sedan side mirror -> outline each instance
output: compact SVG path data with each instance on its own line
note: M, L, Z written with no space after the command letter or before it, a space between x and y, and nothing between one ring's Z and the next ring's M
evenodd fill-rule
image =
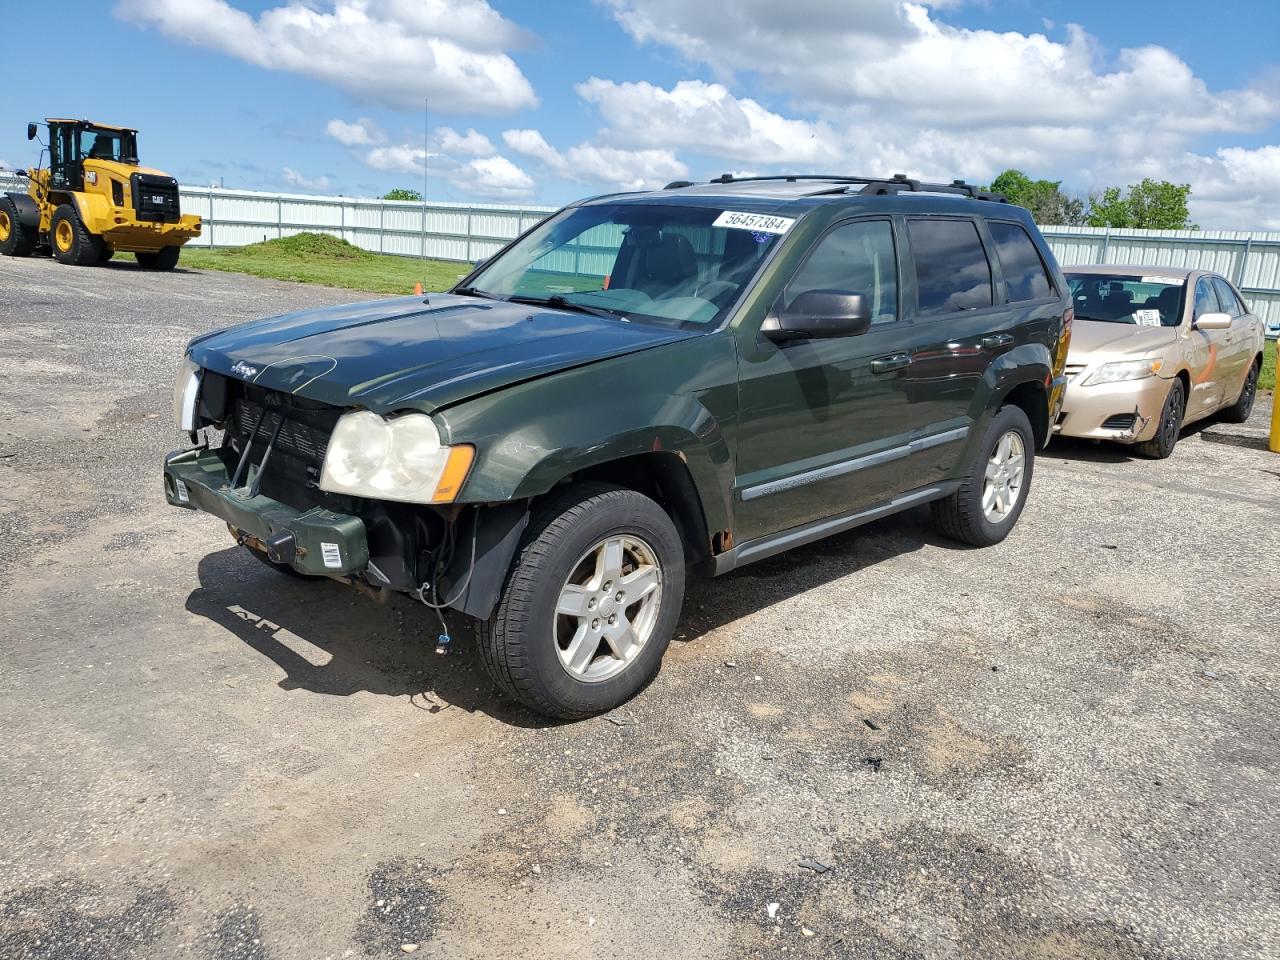
M29 122L27 125L27 139L30 141L36 138L38 126L33 122Z
M1207 331L1222 330L1229 330L1232 325L1232 319L1227 313L1219 312L1202 314L1193 324L1196 329Z
M24 169L18 169L13 171L16 176L21 177L28 177L28 172Z
M863 334L870 328L872 318L865 294L834 290L809 290L798 295L787 308L774 310L764 321L761 331L767 338L776 341L846 337Z

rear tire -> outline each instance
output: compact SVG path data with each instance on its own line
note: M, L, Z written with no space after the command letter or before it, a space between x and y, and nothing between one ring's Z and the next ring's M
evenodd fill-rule
M533 711L557 719L580 719L607 711L627 701L654 677L677 624L682 602L685 576L683 546L672 520L656 502L634 491L596 483L571 486L538 505L504 586L499 605L490 620L479 625L476 638L488 673L501 689ZM579 612L564 612L575 603Z
M1225 408L1219 413L1219 417L1222 421L1230 423L1245 423L1250 417L1256 396L1261 364L1261 358L1257 358L1252 363L1242 386L1240 394L1234 404Z
M50 237L54 256L61 263L79 266L94 266L98 264L102 243L101 239L91 234L81 221L74 207L69 204L63 204L57 208L53 216L50 229Z
M0 196L0 254L8 256L21 257L29 256L34 250L36 245L36 236L24 228L19 218L16 204L8 196Z
M1004 540L1018 521L1030 489L1035 459L1035 441L1030 422L1025 412L1017 406L1005 405L993 417L975 453L960 487L953 494L930 504L935 525L946 537L975 546L991 546Z
M138 264L142 269L156 271L166 271L171 270L178 264L181 247L173 246L164 248L155 252L139 252L135 254Z
M1174 378L1160 415L1160 422L1156 434L1151 440L1140 442L1134 445L1134 450L1141 456L1151 459L1166 459L1171 455L1179 438L1185 411L1185 390L1181 378Z

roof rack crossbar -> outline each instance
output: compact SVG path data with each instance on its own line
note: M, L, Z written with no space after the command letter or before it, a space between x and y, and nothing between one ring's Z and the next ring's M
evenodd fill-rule
M928 182L910 178L903 174L894 174L891 178L865 176L843 175L788 174L738 177L727 173L710 181L711 184L721 184L768 181L794 182L805 181L822 181L864 185L857 193L869 195L882 195L903 192L922 192L954 194L987 201L1007 203L1007 198L1000 194L984 190L961 179L954 180L948 184Z
M874 180L861 189L858 193L875 195L894 194L901 192L923 192L952 194L999 203L1008 203L1007 199L1004 195L984 190L961 179L957 179L948 184L928 182L909 178L902 174L895 174L891 178Z

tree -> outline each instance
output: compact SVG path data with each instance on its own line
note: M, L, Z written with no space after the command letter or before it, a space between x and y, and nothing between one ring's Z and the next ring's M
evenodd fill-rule
M1189 220L1188 201L1191 189L1189 184L1177 184L1145 178L1140 184L1129 185L1127 195L1118 187L1108 187L1100 194L1091 195L1087 220L1089 226L1121 228L1170 229L1197 229Z
M385 200L402 201L410 201L419 202L423 199L421 193L415 190L403 188L395 188L386 193L381 199Z
M988 189L1005 196L1010 202L1028 209L1036 223L1050 225L1082 225L1085 221L1083 200L1065 194L1061 188L1061 181L1033 180L1020 170L1011 168L998 175Z

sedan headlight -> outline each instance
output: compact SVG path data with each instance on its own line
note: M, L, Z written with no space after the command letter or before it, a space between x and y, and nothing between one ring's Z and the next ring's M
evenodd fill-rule
M1142 359L1111 362L1104 364L1098 368L1084 381L1083 386L1104 384L1141 379L1156 375L1162 367L1162 359Z
M437 429L431 417L421 414L407 414L388 420L367 410L344 414L338 421L329 442L319 486L322 490L375 499L423 503L449 503L458 495L474 457L474 448L468 445L442 446Z
M185 355L174 382L172 403L174 421L177 428L189 433L196 429L196 406L200 384L201 368Z

